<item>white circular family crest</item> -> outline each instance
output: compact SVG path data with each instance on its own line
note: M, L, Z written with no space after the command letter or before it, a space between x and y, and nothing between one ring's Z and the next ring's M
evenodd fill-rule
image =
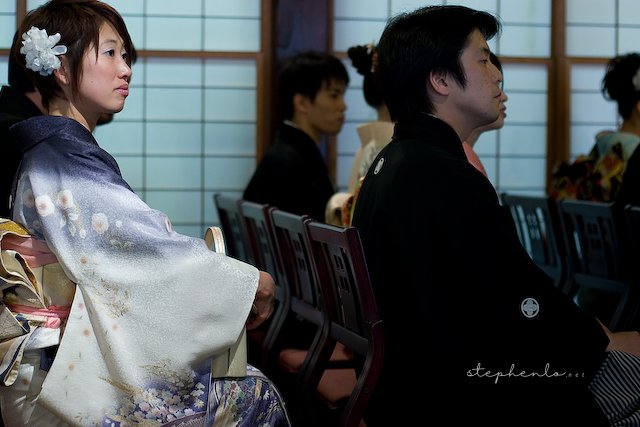
M528 297L524 299L521 304L520 309L524 316L528 318L532 318L536 316L539 312L540 308L539 304L536 299Z
M376 165L375 169L374 170L374 174L378 174L382 167L384 162L384 158L381 158Z

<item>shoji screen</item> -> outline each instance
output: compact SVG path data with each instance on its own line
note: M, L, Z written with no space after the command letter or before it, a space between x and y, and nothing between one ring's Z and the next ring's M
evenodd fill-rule
M12 39L15 32L16 10L16 3L13 1L2 1L0 4L0 49L9 49L11 45ZM5 85L7 82L7 68L8 60L6 55L0 55L0 84Z

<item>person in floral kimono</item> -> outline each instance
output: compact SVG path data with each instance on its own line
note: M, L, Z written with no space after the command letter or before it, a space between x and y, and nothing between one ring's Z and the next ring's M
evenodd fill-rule
M24 152L12 197L12 218L0 220L1 277L2 295L0 338L0 405L5 426L103 425L107 426L162 425L199 426L290 426L287 412L276 386L258 370L250 366L223 377L212 374L212 362L236 347L246 330L259 326L272 313L275 287L272 277L252 266L211 250L203 240L175 233L167 216L147 205L123 179L115 159L97 145L92 133L101 115L121 112L130 89L132 41L120 14L104 2L52 0L27 14L19 30L22 42L12 48L40 92L50 114L23 120L9 130Z

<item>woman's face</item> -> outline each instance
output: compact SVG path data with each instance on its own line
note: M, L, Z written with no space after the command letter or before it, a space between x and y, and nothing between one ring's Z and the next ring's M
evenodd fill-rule
M99 44L97 48L97 59L94 48L88 49L84 56L82 75L79 86L79 93L75 101L80 103L85 115L95 116L96 120L100 115L117 113L123 109L126 98L129 92L129 83L131 76L131 69L127 63L128 52L125 51L122 39L111 25L104 23L100 30Z

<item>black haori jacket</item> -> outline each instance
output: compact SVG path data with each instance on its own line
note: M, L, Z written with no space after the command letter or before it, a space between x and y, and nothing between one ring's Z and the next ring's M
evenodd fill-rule
M380 425L384 414L391 414L395 425L432 425L429 421L449 420L448 425L535 426L560 425L595 426L608 424L587 387L604 359L608 338L596 320L576 306L529 257L520 242L509 210L501 206L492 184L467 161L459 138L450 126L435 117L425 115L414 122L397 124L392 142L381 152L368 172L356 203L353 224L360 230L371 275L388 339L384 371L369 408L367 422L369 427Z
M290 125L284 124L280 128L276 136L274 145L267 151L257 167L243 194L243 199L255 202L269 204L283 210L300 215L307 214L319 221L324 221L326 204L335 191L327 170L325 162L317 145L305 132Z

